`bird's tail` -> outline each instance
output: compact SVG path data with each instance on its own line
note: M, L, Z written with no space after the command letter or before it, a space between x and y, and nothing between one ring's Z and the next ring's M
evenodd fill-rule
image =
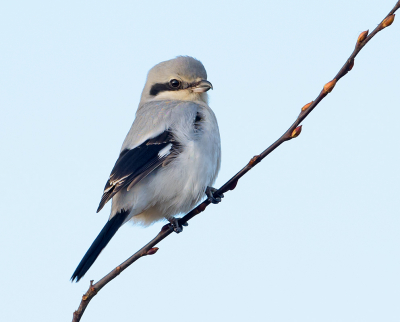
M122 225L127 217L129 213L129 211L122 210L114 216L108 221L92 244L86 253L77 267L70 280L73 281L76 279L76 283L82 278L92 265L99 255L102 250L108 243L117 231Z

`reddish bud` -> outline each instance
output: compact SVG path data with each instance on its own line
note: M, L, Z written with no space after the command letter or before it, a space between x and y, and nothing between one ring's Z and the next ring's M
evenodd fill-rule
M228 190L234 190L236 188L238 181L239 180L235 180L229 185Z
M146 254L148 255L152 255L156 253L159 249L158 247L154 247L152 248L149 250L148 250Z
M357 44L362 44L360 43L364 42L368 35L369 31L370 30L365 30L367 31L362 32L359 36L357 40Z
M304 111L305 111L311 106L314 101L311 101L311 102L303 106L301 110Z
M330 93L333 89L335 86L337 81L335 80L337 79L335 79L331 81L326 84L325 85L323 89L324 92L326 93Z
M257 155L255 156L250 160L248 165L251 166L252 166L257 163L258 163L258 161L260 157L261 156Z
M292 135L291 133L291 138L295 138L299 136L302 130L302 125L299 126L293 130Z
M384 19L382 23L382 27L385 28L389 26L393 23L395 16L394 14L393 14L389 16Z
M199 211L199 213L204 211L206 209L207 205L203 203L202 203L197 207Z
M349 63L348 71L351 71L353 69L354 65L354 59L352 59Z

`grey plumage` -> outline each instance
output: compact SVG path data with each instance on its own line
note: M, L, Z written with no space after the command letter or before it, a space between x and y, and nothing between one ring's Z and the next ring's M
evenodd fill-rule
M176 215L190 211L205 195L206 188L214 183L220 167L220 137L216 118L209 106L206 91L213 87L207 80L207 74L201 62L191 57L182 56L159 64L149 71L134 122L123 143L120 155L107 182L98 211L112 198L112 207L109 221L91 247L72 276L72 280L81 278L90 267L98 255L122 224L130 220L145 226L162 219L170 219Z

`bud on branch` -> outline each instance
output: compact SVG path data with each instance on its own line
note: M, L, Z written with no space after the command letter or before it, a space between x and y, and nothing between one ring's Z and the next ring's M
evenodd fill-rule
M337 80L335 79L331 81L326 84L325 85L323 89L324 93L330 93L332 91L336 84Z
M389 26L393 23L395 16L393 13L392 15L391 15L384 19L382 23L382 27L385 28Z
M348 71L351 71L354 66L354 59L353 59L349 61Z
M302 130L302 125L301 125L294 129L291 135L291 138L295 138L299 136Z
M357 40L357 44L362 44L360 43L364 42L368 35L369 31L370 30L365 30L367 31L362 32L359 36Z
M311 101L311 102L303 106L301 110L304 111L305 111L311 106L314 101Z
M152 248L149 250L148 250L146 254L148 255L152 255L156 253L159 249L158 247L154 247Z

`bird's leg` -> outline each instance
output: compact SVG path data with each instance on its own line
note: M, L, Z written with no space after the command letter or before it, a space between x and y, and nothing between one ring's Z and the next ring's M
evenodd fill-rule
M187 222L181 225L179 225L179 219L181 218L170 217L172 218L168 218L168 220L170 223L171 228L177 233L179 233L183 231L183 226L188 226L188 224Z
M207 196L209 201L214 204L218 204L224 196L221 192L221 194L216 194L217 189L216 189L212 187L208 186L206 189L205 193Z

